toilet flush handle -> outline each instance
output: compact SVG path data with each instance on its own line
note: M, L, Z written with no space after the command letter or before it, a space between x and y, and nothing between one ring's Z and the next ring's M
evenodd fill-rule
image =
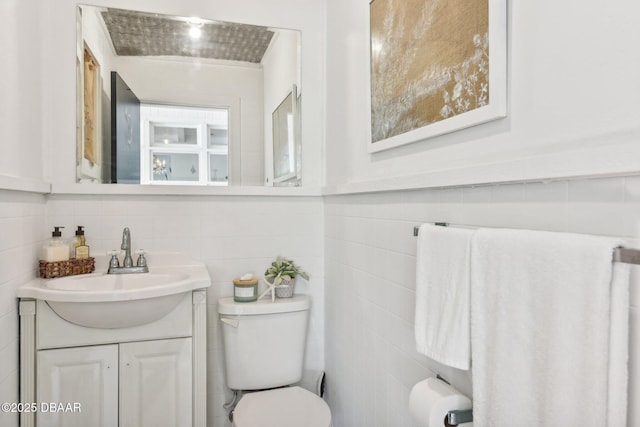
M231 318L229 318L221 317L220 320L224 323L236 328L239 326L239 320Z

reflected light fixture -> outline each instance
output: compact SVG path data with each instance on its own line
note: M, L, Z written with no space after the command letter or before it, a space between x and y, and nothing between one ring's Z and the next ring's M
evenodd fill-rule
M159 175L161 175L165 177L165 179L168 179L167 168L165 159L161 159L154 155L152 165L153 163L153 173Z
M195 26L191 26L191 27L189 30L189 34L191 38L195 39L199 39L201 36L201 30L200 28Z
M189 36L193 39L198 39L201 37L202 31L201 29L204 24L204 21L198 18L190 18L188 22L190 28L189 29Z

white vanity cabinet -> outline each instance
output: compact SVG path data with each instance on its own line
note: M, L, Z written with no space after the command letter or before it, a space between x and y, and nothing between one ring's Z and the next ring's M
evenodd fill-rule
M104 345L37 351L37 378L36 385L38 400L36 416L39 426L110 426L118 426L118 345ZM57 411L58 407L50 408L53 403L68 403L72 405L69 411ZM91 408L100 408L100 410L91 410Z
M191 409L192 395L192 349L191 337L167 340L126 343L120 345L120 427L143 427L192 425Z
M102 329L79 326L61 318L42 300L21 299L20 303L21 337L21 403L36 403L37 412L21 413L21 426L54 427L143 427L184 426L205 427L206 421L206 290L198 290L186 293L180 303L164 317L151 323L133 327L116 329Z

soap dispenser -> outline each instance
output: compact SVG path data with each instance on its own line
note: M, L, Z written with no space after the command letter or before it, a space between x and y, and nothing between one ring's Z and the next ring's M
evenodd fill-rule
M42 259L49 262L65 261L69 259L69 245L62 237L61 226L56 226L52 233L52 237L47 240L43 248Z
M84 231L84 226L77 226L77 229L75 233L75 239L72 245L71 252L71 257L78 259L84 259L89 258L89 248L86 244L85 232Z

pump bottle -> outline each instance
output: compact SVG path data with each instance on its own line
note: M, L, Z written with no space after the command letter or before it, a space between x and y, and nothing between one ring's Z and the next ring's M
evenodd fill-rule
M85 259L89 257L89 248L86 244L85 232L84 231L84 226L77 226L77 231L76 229L75 236L76 236L71 248L71 257L78 259Z
M65 261L69 259L69 246L66 240L62 238L62 233L60 229L65 227L56 226L52 233L52 237L47 240L43 248L42 259L49 262Z

